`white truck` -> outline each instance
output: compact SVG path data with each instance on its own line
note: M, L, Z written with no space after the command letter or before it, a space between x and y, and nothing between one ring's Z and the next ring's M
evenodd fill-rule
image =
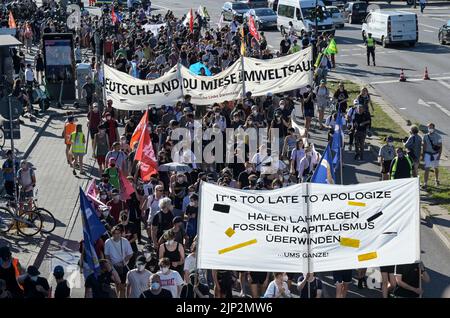
M413 12L391 11L370 11L366 17L365 21L362 26L362 37L364 41L370 32L375 41L379 42L385 47L392 44L403 43L407 43L411 46L415 46L418 41L419 32L417 15Z
M323 8L324 14L324 19L318 22L318 33L330 33L334 34L335 30L332 18L326 10L323 2L314 0L279 0L277 14L277 29L283 33L289 31L289 22L292 22L294 30L299 35L303 29L306 32L315 32L315 20L313 17L313 13L317 4Z

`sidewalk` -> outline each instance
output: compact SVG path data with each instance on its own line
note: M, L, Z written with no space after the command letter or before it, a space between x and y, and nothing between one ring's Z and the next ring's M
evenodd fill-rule
M445 245L450 250L450 215L448 211L438 205L432 205L425 201L427 200L426 192L421 191L421 215L424 220L431 223L432 229ZM342 76L339 74L332 73L329 79L338 80L350 80L362 86L366 86L374 102L378 104L385 113L404 130L406 137L410 127L408 124L408 120L398 113L396 109L385 101L375 89L372 85L367 85L354 76ZM377 151L382 145L381 140L376 135L366 141L373 147L369 147L378 155ZM443 151L441 160L447 162L449 161L449 149L444 149Z

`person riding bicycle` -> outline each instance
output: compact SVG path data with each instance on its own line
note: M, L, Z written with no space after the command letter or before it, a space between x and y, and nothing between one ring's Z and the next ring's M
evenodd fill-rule
M32 165L25 160L21 160L20 168L17 173L17 179L20 190L20 210L22 210L24 201L27 201L28 207L32 207L33 203L34 188L36 184L36 177L33 170Z

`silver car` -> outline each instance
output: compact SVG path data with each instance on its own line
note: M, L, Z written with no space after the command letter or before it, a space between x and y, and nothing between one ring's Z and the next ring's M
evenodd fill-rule
M272 9L268 8L254 8L256 9L251 9L247 12L244 15L244 19L248 20L248 19L250 15L254 18L256 27L259 30L269 29L278 27L277 26L277 14Z
M326 6L326 10L328 11L332 18L335 28L343 28L345 23L343 15L341 11L335 6Z

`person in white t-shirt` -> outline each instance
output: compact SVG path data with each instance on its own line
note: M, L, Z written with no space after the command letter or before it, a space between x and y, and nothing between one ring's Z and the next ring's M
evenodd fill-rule
M121 236L124 231L123 226L119 224L115 226L112 230L112 238L106 240L105 245L105 256L113 265L113 266L118 273L121 280L121 284L117 288L117 292L121 298L125 298L125 285L126 281L127 273L129 269L127 265L133 255L133 251L130 242L126 239Z
M191 246L191 252L186 258L184 262L184 279L186 283L190 283L190 276L193 272L197 272L198 273L199 281L202 285L203 284L207 285L206 271L197 268L196 264L197 260L196 251L196 247L197 243L195 241Z
M136 268L128 272L126 280L127 288L127 298L139 298L142 293L149 288L149 284L150 278L152 274L149 270L145 269L146 263L146 258L143 256L139 256L136 261Z
M151 226L153 219L155 215L159 210L159 203L160 199L164 198L164 186L162 185L156 185L153 194L149 195L146 200L143 204L143 208L144 212L147 208L149 211L147 218L147 232L150 238L151 236Z
M175 298L180 298L181 289L184 282L180 274L176 271L170 269L170 265L171 263L169 258L161 258L159 262L159 266L161 270L157 273L160 277L161 283L161 287L171 292L174 299Z
M287 284L288 278L287 274L279 272L280 273L274 273L275 279L269 284L267 289L264 295L264 298L291 298L291 294Z

